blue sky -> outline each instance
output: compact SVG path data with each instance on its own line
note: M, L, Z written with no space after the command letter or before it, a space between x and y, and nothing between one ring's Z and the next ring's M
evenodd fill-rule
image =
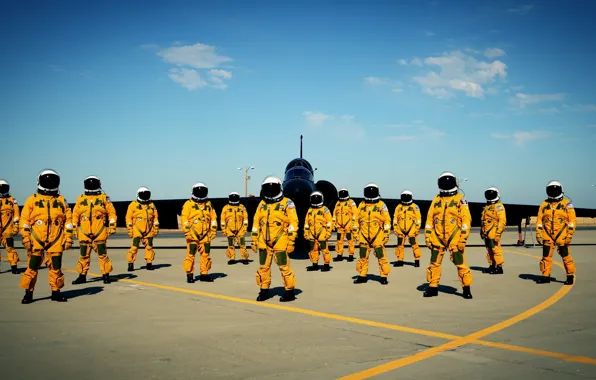
M149 186L155 199L188 198L193 182L206 182L212 197L225 197L231 191L243 192L243 174L236 168L254 165L248 191L258 193L260 181L268 175L282 176L286 163L299 154L299 135L304 134L304 156L318 169L315 178L328 180L358 196L367 182L378 183L383 197L396 197L408 187L418 199L430 199L436 192L436 178L445 169L469 180L463 184L468 201L482 201L485 187L499 186L504 202L537 204L544 198L547 181L558 178L577 207L596 207L596 149L596 98L594 94L594 72L596 27L592 21L596 5L585 1L550 2L526 1L439 1L313 1L292 5L272 1L162 2L104 2L44 1L12 2L3 6L0 26L3 55L0 113L4 163L0 176L11 183L13 194L21 201L35 190L37 172L49 166L62 176L61 192L72 202L82 191L82 179L97 174L113 200L132 200L138 187Z

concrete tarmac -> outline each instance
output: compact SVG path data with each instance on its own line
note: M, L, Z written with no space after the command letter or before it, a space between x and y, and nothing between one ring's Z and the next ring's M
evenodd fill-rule
M71 285L76 274L77 248L66 251L64 257L66 303L51 302L46 269L40 269L33 304L21 305L24 290L19 287L20 276L10 274L4 250L0 271L0 369L3 379L103 379L300 379L373 378L512 379L555 379L596 378L596 283L595 230L585 229L577 231L571 251L578 269L575 286L564 286L565 273L561 266L553 265L554 283L536 285L542 248L504 246L504 275L491 275L481 272L488 265L477 228L473 230L466 256L473 273L472 300L463 299L455 265L445 256L439 297L422 298L426 283L425 274L430 251L422 246L421 268L414 268L411 248L406 247L405 267L392 267L387 286L378 283L378 261L371 254L369 283L354 284L356 262L331 262L331 272L306 272L310 263L305 252L297 252L291 262L297 281L297 301L280 304L283 288L277 265L272 265L272 298L264 302L255 302L258 290L255 280L259 257L251 252L251 263L227 265L225 238L217 237L212 252L214 282L188 284L181 265L186 253L182 234L163 232L156 239L155 271L145 271L142 248L139 252L134 272L127 272L126 253L130 239L118 234L109 239L109 255L113 261L112 284L102 284L94 252L87 284ZM504 245L517 242L517 232L508 230L503 237ZM392 236L386 253L393 263L396 238ZM24 250L18 249L22 260L27 259ZM555 252L554 263L562 263ZM417 241L424 243L422 234Z

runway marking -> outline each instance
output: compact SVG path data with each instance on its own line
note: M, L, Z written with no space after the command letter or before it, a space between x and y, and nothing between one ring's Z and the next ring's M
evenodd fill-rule
M474 344L511 351L527 353L560 359L566 361L596 365L596 359L582 356L577 356L523 347L502 343L480 340L481 337L499 331L532 315L542 310L558 300L554 301L540 310L537 309L557 295L556 294L541 304L523 313L488 328L464 337L456 335L379 322L332 314L294 307L267 303L202 291L127 279L119 279L118 281L166 290L202 296L275 309L352 323L391 330L411 333L426 336L445 339L452 341L444 345L432 348L437 349L449 344L458 343L455 347L467 344ZM535 259L540 257L519 252L509 251L503 251L530 257ZM481 336L475 336L479 333L502 325L498 330L489 332ZM433 356L451 348L451 345L434 354L426 357ZM567 286L559 290L567 293L572 286ZM75 270L63 268L64 272L79 273ZM563 265L557 262L552 263L563 269ZM101 277L101 275L89 272L91 276ZM529 311L534 311L533 313L524 317ZM365 378L347 376L346 378ZM516 318L522 318L515 321Z
M573 288L573 285L562 287L553 295L541 303L525 311L506 320L458 339L397 360L393 361L353 374L339 378L345 380L364 379L388 372L432 357L451 349L457 348L470 343L480 343L479 339L502 330L528 318L544 310L560 300ZM507 252L531 257L535 259L540 259L541 257L524 253L511 251L505 251ZM548 356L562 358L561 356L568 357L568 355L550 353ZM541 350L526 349L522 352L534 353L536 354ZM584 358L588 364L595 364L596 360L588 358ZM560 263L554 262L554 264L563 267ZM495 344L494 347L501 344Z

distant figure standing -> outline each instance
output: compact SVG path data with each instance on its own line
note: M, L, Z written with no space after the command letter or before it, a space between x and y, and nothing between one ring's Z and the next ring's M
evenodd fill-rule
M304 238L309 241L310 245L309 256L313 265L307 268L308 271L315 271L319 269L318 263L320 256L321 252L324 260L324 265L320 271L330 271L331 254L328 245L328 241L331 236L333 227L333 219L330 211L324 204L324 198L322 192L316 191L310 195L310 206L306 215L304 226Z
M146 270L154 270L153 266L153 262L155 258L155 252L153 247L154 239L159 234L159 225L158 212L154 204L151 200L151 191L146 187L140 187L137 191L137 199L129 204L126 215L126 222L128 234L132 241L132 245L127 254L128 268L129 272L134 271L134 264L140 244L142 243L145 248Z
M540 267L543 277L536 282L541 283L548 283L551 281L552 259L553 254L556 247L562 259L567 276L565 285L573 285L576 269L574 261L570 253L570 245L576 230L576 215L574 207L570 200L564 198L563 188L561 183L557 181L551 181L546 186L547 199L543 201L539 209L536 224L536 234L538 243L543 245L543 256L540 262Z
M14 247L14 236L18 235L19 231L19 222L20 212L17 200L10 195L10 186L8 182L2 179L0 182L0 236L1 242L7 252L9 262L12 274L18 274L17 265L20 259L16 250Z
M356 219L358 211L358 207L354 201L350 198L349 193L347 189L340 189L338 193L338 201L337 201L333 211L333 218L334 228L337 232L337 239L335 249L337 255L334 261L343 261L344 240L346 240L348 244L348 256L347 261L352 262L354 259L356 236L353 232L354 225L356 224Z
M245 206L240 203L240 195L236 192L231 192L228 197L228 204L223 207L220 218L220 224L223 235L227 237L228 243L228 247L226 253L229 260L228 265L235 264L236 260L235 244L239 245L242 262L244 265L248 265L249 254L247 249L245 236L248 228L248 214Z
M415 261L414 264L415 267L420 267L420 262L421 252L418 244L417 239L421 226L421 215L419 206L413 202L413 195L411 191L406 190L401 193L401 203L396 206L393 219L393 228L394 232L397 237L397 245L395 251L397 258L394 267L403 267L403 262L405 250L405 240L408 238L413 251Z
M502 234L506 226L506 213L504 205L501 203L499 189L492 187L485 190L485 196L487 203L482 210L481 219L481 229L480 234L485 243L487 254L486 256L489 266L485 273L494 274L503 274L503 267L504 261L500 242Z

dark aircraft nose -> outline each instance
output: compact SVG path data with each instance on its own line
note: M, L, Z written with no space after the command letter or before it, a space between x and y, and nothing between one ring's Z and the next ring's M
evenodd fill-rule
M283 192L285 196L291 199L296 203L301 204L308 203L310 198L310 194L316 190L314 184L308 181L299 179L296 179L285 182L283 186Z

